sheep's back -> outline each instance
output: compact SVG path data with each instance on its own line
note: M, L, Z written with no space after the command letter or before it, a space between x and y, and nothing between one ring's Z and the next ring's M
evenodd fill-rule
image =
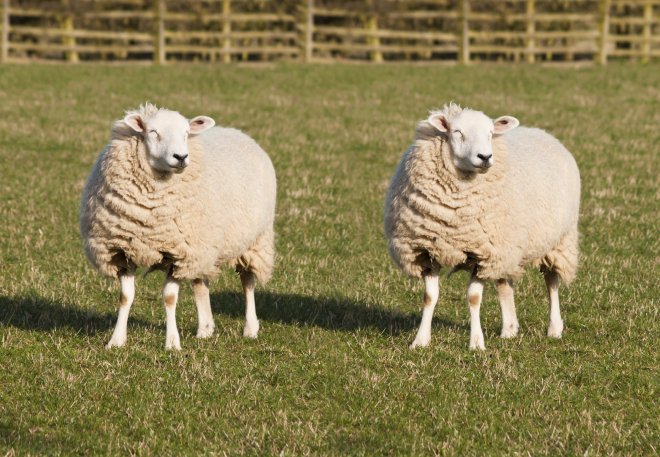
M203 176L208 191L221 197L213 200L213 204L218 212L218 216L226 221L243 219L242 223L251 223L261 227L272 222L274 217L276 190L276 180L274 168L268 155L251 137L236 129L215 127L196 138L196 144L192 146L203 151L205 172Z
M197 154L203 171L200 175L199 211L206 215L202 225L196 212L187 212L188 222L181 221L182 225L190 224L187 230L197 234L197 244L200 248L199 257L205 259L209 270L215 270L209 262L214 264L216 270L218 265L238 258L253 245L261 234L272 229L275 207L276 188L275 173L269 157L253 139L238 130L227 128L215 127L191 140L190 145L191 159ZM188 261L178 263L181 271L195 269L200 260L191 255Z
M577 233L580 198L580 177L576 162L568 150L554 137L541 129L519 127L502 136L501 140L507 151L507 164L506 185L502 187L503 198L508 204L511 220L506 227L512 252L519 252L521 257L519 262L521 266L532 263L536 265L571 232Z

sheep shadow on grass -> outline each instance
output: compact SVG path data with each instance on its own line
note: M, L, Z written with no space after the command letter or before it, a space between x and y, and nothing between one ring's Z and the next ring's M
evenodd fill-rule
M392 335L415 331L418 327L421 316L421 312L405 313L362 302L357 302L345 297L316 297L293 294L284 294L269 292L256 292L257 315L260 320L291 325L312 326L333 330L352 331L364 328L372 328L384 333ZM112 308L103 314L91 309L82 308L71 303L59 302L37 296L0 296L0 327L9 326L21 329L47 332L60 328L67 328L84 335L91 336L112 330L117 320L116 309ZM213 313L241 319L246 311L243 292L224 291L210 294ZM150 323L132 315L129 319L129 327L137 326L154 329L164 327L162 323ZM433 324L448 328L457 328L464 329L465 326L436 316Z
M284 294L269 292L256 292L255 297L258 320L278 323L320 327L333 330L352 331L364 328L373 328L386 334L395 335L414 331L418 328L422 313L405 313L362 302L357 302L345 297L316 297L293 294ZM211 302L213 313L239 318L245 315L245 300L242 292L223 291L211 293ZM436 317L433 325L440 325L446 328L463 328L464 326L448 320Z
M93 310L81 308L73 304L53 301L42 297L34 296L13 297L7 296L0 296L0 326L10 326L25 330L50 331L60 328L68 328L79 333L92 336L100 332L105 332L113 328L117 319L116 310L112 309L105 313L99 313ZM154 325L131 316L129 325L133 326L154 327Z

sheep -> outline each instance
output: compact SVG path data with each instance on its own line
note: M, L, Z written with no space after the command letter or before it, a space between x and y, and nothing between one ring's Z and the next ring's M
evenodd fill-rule
M483 113L451 103L440 110L432 111L428 119L417 124L415 141L404 154L393 177L385 199L384 226L390 256L399 268L409 276L424 279L425 290L421 323L411 348L427 346L430 342L432 315L439 296L439 270L444 267L471 271L467 292L470 315L470 349L485 349L479 314L485 280L495 280L502 313L502 339L517 336L519 326L514 303L513 282L522 275L526 266L539 267L544 274L549 300L548 337L560 338L563 331L558 295L559 279L568 284L575 278L578 261L578 217L580 202L580 175L574 158L558 140L545 131L535 128L517 127L520 121L510 116L501 116L493 121Z
M135 296L135 274L138 267L164 271L166 275L163 293L166 315L166 349L181 349L175 314L180 284L184 280L191 281L198 314L197 338L209 338L214 332L208 285L223 265L234 267L240 275L246 302L246 320L243 335L256 339L259 329L254 297L255 281L266 283L271 276L274 260L274 217L276 193L276 179L273 166L268 156L253 139L236 129L216 127L213 118L199 115L189 121L179 113L146 103L113 124L110 142L100 153L83 190L80 208L80 230L86 257L103 276L118 277L121 288L117 323L106 348L121 347L126 343L128 315Z

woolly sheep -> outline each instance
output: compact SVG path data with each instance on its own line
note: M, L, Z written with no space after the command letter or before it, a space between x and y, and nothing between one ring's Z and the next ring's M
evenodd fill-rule
M560 338L563 330L558 297L559 277L567 284L575 278L578 260L578 219L580 195L580 175L574 158L557 139L540 129L520 127L517 119L506 115L493 120L481 112L462 108L452 102L417 125L415 141L403 155L387 193L385 205L385 232L391 257L406 274L423 279L425 286L424 303L420 328L410 348L427 346L430 342L432 315L439 296L439 269L445 267L471 270L467 294L470 313L470 349L485 349L479 314L485 280L495 280L502 312L502 338L513 338L519 329L513 297L513 281L520 277L525 266L541 267L548 291L550 312L548 336Z
M102 275L119 278L121 291L117 323L107 348L124 346L127 338L127 320L135 293L134 281L137 266L166 272L163 296L166 313L166 349L181 349L175 316L180 281L191 280L198 313L198 338L210 337L214 330L208 284L222 265L233 266L239 272L246 299L245 337L256 337L259 329L254 300L255 279L263 283L270 278L274 260L274 234L273 229L276 189L275 173L269 157L254 140L236 129L214 127L214 120L206 116L198 116L189 121L177 112L159 108L147 102L112 125L110 142L101 152L85 185L80 206L80 229L87 257Z

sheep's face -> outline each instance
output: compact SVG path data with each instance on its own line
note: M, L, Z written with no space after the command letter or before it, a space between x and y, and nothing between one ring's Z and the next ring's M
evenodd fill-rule
M181 173L189 164L188 136L201 133L214 125L216 121L206 116L198 116L189 121L178 112L162 109L147 118L136 112L125 117L124 122L141 135L146 148L149 165L155 170L162 173Z
M460 170L467 173L485 173L494 163L495 159L493 155L492 136L502 134L516 127L520 122L515 118L510 116L502 116L493 121L487 116L481 112L467 109L463 110L450 118L441 113L432 113L428 120L435 128L445 135L449 144L454 165Z

